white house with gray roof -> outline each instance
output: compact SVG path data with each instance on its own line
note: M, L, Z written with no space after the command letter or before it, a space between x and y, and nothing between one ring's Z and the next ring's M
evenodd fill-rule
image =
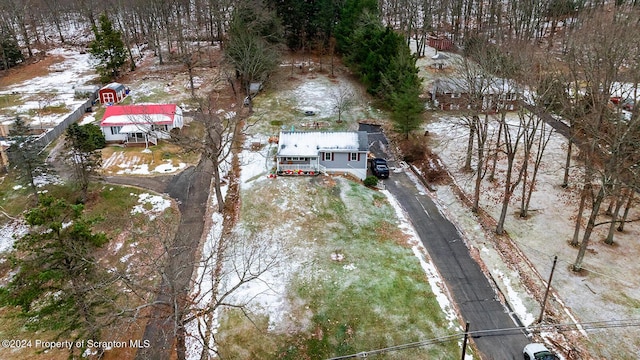
M317 175L321 173L349 173L362 180L366 178L367 170L368 140L367 133L363 131L353 132L322 132L282 131L278 139L277 166L277 175Z

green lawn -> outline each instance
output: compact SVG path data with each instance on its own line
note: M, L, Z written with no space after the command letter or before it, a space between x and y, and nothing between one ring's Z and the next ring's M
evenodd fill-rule
M423 269L407 242L407 237L398 227L394 210L380 193L348 180L319 177L315 178L280 178L255 185L243 192L240 227L252 234L261 233L281 234L286 240L288 255L286 261L291 269L284 295L286 312L279 323L274 323L268 312L257 311L250 321L237 310L223 312L217 341L223 359L322 359L445 336L460 331L451 329L430 287ZM457 342L449 341L437 345L389 353L378 357L382 359L454 359L461 353ZM332 254L342 254L342 261L332 260Z

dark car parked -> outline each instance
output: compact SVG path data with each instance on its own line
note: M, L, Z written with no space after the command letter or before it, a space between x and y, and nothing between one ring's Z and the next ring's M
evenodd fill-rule
M389 169L386 160L381 158L375 158L370 160L370 167L372 174L379 178L388 178L389 176Z

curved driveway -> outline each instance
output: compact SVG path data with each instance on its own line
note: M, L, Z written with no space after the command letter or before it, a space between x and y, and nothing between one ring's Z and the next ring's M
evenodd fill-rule
M500 302L491 280L487 278L476 261L471 256L460 234L452 223L443 216L429 196L412 181L405 172L394 172L384 183L388 191L395 197L406 213L447 287L463 321L470 323L469 332L490 330L478 336L473 336L473 340L483 359L507 360L512 359L522 359L522 349L529 342L524 333L518 330L499 331L498 329L512 329L521 325L517 317L506 305ZM386 139L380 131L379 127L361 124L360 130L369 132L370 151L378 157L389 157L385 150Z

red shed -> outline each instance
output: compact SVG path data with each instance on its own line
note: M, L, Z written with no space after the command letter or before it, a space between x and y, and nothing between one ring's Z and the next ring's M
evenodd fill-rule
M430 36L428 39L428 46L429 46L436 49L440 51L445 51L452 50L454 46L453 42L449 39L445 37L436 37Z
M99 90L99 99L102 104L114 104L119 102L126 97L128 92L126 87L122 84L113 82L103 87Z

